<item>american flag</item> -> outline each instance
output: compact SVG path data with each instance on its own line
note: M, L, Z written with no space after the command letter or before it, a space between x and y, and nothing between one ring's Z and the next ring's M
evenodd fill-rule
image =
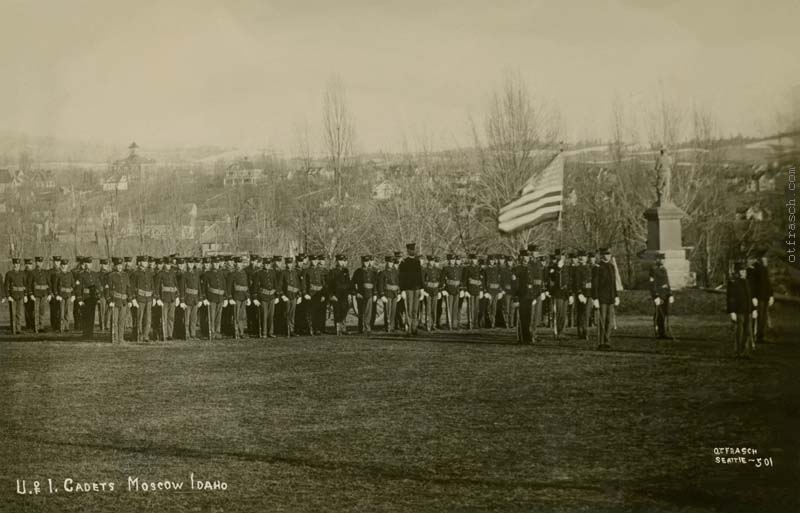
M563 195L564 161L563 155L560 151L547 166L537 175L533 176L525 183L520 192L520 197L512 201L501 208L498 220L499 230L508 233L531 227L544 221L557 219L562 211Z

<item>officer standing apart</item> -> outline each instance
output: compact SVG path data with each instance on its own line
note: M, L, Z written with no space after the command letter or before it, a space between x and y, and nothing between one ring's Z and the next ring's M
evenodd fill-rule
M670 306L674 301L667 272L663 264L665 255L659 252L656 256L656 261L649 274L649 278L651 297L654 303L654 325L656 336L660 339L673 339L669 324Z
M747 275L747 268L744 261L735 261L734 266L734 273L729 280L727 286L727 311L734 326L734 357L750 358L754 347L752 332L752 319L757 318L758 313Z
M611 254L609 248L602 248L600 252L602 256L595 275L594 276L592 289L593 305L598 311L598 349L606 349L610 347L610 334L612 327L613 311L614 307L619 305L619 298L617 294L616 283L616 271L611 261Z
M756 345L765 343L765 333L768 326L768 308L774 304L774 297L768 271L766 250L759 250L756 254L757 260L749 271L750 284L757 313L757 318L754 324Z

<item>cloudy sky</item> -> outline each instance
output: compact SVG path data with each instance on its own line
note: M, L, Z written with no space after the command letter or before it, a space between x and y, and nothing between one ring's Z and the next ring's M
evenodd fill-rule
M761 134L774 129L776 115L792 86L800 85L799 32L800 2L789 0L764 3L737 0L499 1L398 1L364 0L308 1L232 0L38 1L0 0L0 128L81 140L117 143L134 140L146 146L217 144L293 151L298 126L309 125L313 140L318 140L324 86L334 72L344 80L354 117L359 151L396 150L424 138L440 148L468 140L468 119L480 119L490 93L510 70L519 73L539 98L561 109L567 139L607 136L612 98L619 97L636 113L661 91L687 106L696 103L715 113L723 133Z

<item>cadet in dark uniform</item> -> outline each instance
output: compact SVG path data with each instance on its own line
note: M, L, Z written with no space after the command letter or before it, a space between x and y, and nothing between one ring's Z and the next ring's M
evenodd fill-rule
M256 297L258 301L259 315L261 324L260 333L261 338L274 338L275 334L275 305L280 301L279 297L281 289L280 278L275 259L264 257L262 264L262 269L256 272L254 276Z
M10 310L10 316L12 328L12 334L21 334L25 320L25 314L26 280L25 274L21 267L20 258L12 258L12 269L6 273L4 287Z
M244 269L244 265L240 257L235 257L236 268L227 275L227 292L228 304L233 306L233 316L235 335L236 339L244 337L247 332L246 328L247 324L247 312L246 307L252 304L249 294L250 290L249 281L247 274Z
M60 256L52 256L53 264L48 273L51 295L49 298L49 304L50 322L51 330L55 331L59 331L60 317L60 304L55 299L55 295L57 290L54 284L55 277L61 271L60 260L61 260Z
M210 338L222 338L221 328L224 304L226 293L226 279L220 268L222 264L221 260L217 256L213 260L213 268L205 274L204 284L205 288L203 292L205 298L209 303L208 307L210 316L209 321L211 329Z
M613 310L619 303L616 286L616 271L611 261L611 253L606 247L601 250L602 259L598 266L597 271L594 277L592 289L593 305L598 311L598 349L604 349L610 347L610 334L612 327Z
M180 305L184 315L184 335L187 340L197 340L197 325L198 309L201 303L200 288L200 270L196 267L199 263L199 259L195 258L187 258L187 270L180 274L179 291Z
M754 343L752 335L752 319L757 316L757 308L753 302L754 298L747 275L747 268L744 261L735 261L734 266L734 274L727 283L727 311L734 325L734 354L737 358L741 357L750 358L754 348Z
M406 333L412 335L416 335L418 331L419 317L419 306L421 294L424 284L421 264L416 255L416 248L415 243L410 243L406 245L407 255L399 265L398 274L398 283L401 291L401 295L406 303L407 321Z
M592 306L591 302L592 276L591 268L588 263L588 257L584 251L578 251L578 257L579 261L574 270L573 294L575 298L576 322L578 337L588 341L588 322L590 313Z
M766 250L759 250L756 254L757 259L753 266L748 270L748 277L750 281L751 289L755 302L757 314L756 322L754 322L755 340L756 345L765 343L766 330L768 326L769 311L768 310L774 303L774 296L767 265L768 263Z
M386 255L385 262L385 268L378 274L378 294L384 307L384 325L387 332L393 332L395 328L395 323L398 300L400 296L398 276L398 271L393 264L393 257Z
M441 294L442 274L435 256L427 255L426 264L423 270L423 274L426 311L426 326L428 331L439 330L439 321L441 312L440 307L442 298Z
M43 268L43 258L38 255L35 259L34 267L28 275L29 300L33 302L33 310L34 332L43 332L45 329L45 323L48 316L50 292L50 273Z
M69 269L67 258L60 261L62 267L59 273L55 275L53 282L55 289L55 300L59 306L58 309L61 315L61 318L58 323L60 332L70 331L70 323L73 322L73 309L76 295L76 280L73 273Z
M467 304L467 318L468 329L475 329L479 327L479 302L483 294L483 282L476 254L470 253L468 256L470 263L463 267L462 276L462 287L463 297Z
M554 257L554 263L549 270L549 284L548 291L553 303L554 315L554 334L556 339L560 338L566 328L567 314L567 307L570 295L570 269L566 267L564 258L560 250L556 250Z
M531 344L535 341L531 329L531 311L534 299L532 281L531 270L529 266L529 254L527 250L520 250L520 262L514 269L514 301L518 303L518 310L519 314L517 334L517 339L518 343Z
M359 333L370 333L372 329L374 301L376 297L376 281L377 276L372 264L372 259L370 255L364 255L361 257L362 265L354 271L352 279L353 285L353 290L356 296L356 300L358 307Z
M312 255L308 257L310 262L304 273L303 279L304 301L300 304L305 306L308 322L308 333L311 335L319 335L324 331L326 318L325 285L325 271L322 266L322 261L319 255Z
M113 260L115 270L110 273L109 278L109 307L112 312L111 330L112 338L112 343L117 344L124 342L124 336L126 312L130 290L129 279L128 273L123 270L121 259L114 257Z
M302 282L299 275L292 257L287 257L285 260L286 268L282 274L283 293L281 298L286 307L285 312L287 337L291 337L295 335L295 325L296 305L302 302Z
M340 254L336 256L336 264L329 274L328 285L328 289L329 301L332 302L334 310L334 320L336 327L336 335L347 334L346 318L349 311L350 303L349 298L353 291L350 275L345 255Z
M669 325L670 305L675 301L671 291L668 274L663 264L664 260L664 253L657 253L655 264L651 269L649 273L649 278L651 298L654 303L654 330L659 339L673 339Z

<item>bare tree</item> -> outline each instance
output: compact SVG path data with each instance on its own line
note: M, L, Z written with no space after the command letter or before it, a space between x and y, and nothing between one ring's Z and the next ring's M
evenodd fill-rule
M325 147L333 170L337 188L337 200L340 204L343 199L343 172L347 159L351 156L355 134L354 127L351 118L344 85L340 77L334 75L329 80L323 97L323 135Z

